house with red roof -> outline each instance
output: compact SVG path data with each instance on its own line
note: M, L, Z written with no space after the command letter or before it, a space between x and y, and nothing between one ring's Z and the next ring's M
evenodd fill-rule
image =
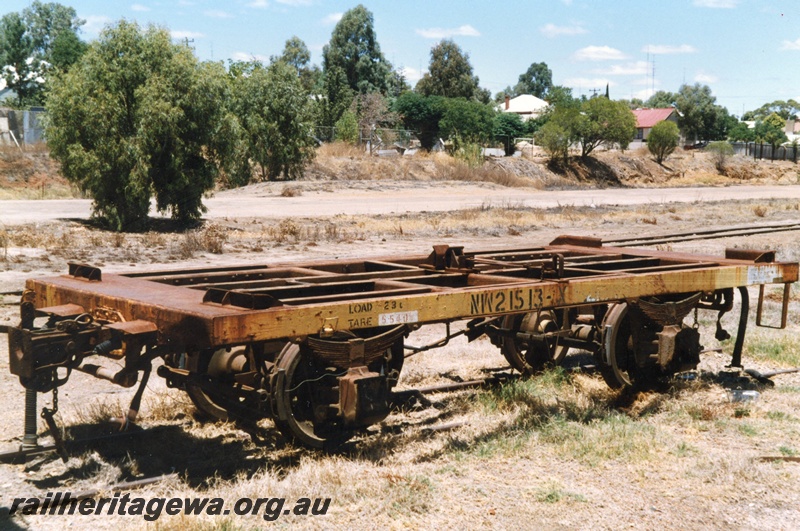
M678 123L678 112L674 107L667 108L643 109L637 109L632 111L637 121L637 131L635 141L646 141L654 125L662 121L668 120Z

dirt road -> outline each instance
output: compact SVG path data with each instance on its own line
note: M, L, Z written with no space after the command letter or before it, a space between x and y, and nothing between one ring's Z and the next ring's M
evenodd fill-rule
M281 190L286 183L271 183L253 192L251 187L246 196L242 190L225 191L203 201L209 211L203 216L207 219L254 217L258 218L318 216L334 216L338 214L384 214L388 213L449 211L476 207L486 204L510 204L534 208L548 208L567 205L580 206L659 204L677 202L719 201L780 198L787 199L800 199L800 185L764 186L603 189L543 191L461 183L451 183L445 188L438 184L433 191L425 182L386 182L361 190L349 190L347 202L334 189L305 191L303 182L295 184L302 194L294 197L282 197ZM91 212L91 200L71 199L67 200L14 200L0 201L0 223L15 224L57 219L87 219Z

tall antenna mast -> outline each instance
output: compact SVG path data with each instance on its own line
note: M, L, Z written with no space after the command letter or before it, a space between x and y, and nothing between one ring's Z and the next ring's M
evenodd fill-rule
M655 95L655 87L654 89L655 83L655 55L653 55L652 60L651 82L651 93Z

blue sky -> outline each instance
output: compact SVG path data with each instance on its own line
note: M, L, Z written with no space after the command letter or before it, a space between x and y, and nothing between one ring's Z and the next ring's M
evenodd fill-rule
M468 56L481 85L495 93L514 83L532 62L545 62L552 69L554 83L573 87L573 94L590 94L609 85L612 99L647 97L655 90L676 91L683 82L709 84L718 102L736 115L777 99L800 98L800 3L795 0L679 0L667 1L627 0L471 1L385 1L361 2L373 13L376 33L384 55L396 67L403 67L412 86L429 64L431 47L444 38L452 38ZM176 38L189 38L199 58L217 60L263 58L280 53L286 40L296 34L312 51L312 63L321 64L321 52L341 14L358 3L330 0L138 0L131 2L99 0L62 0L87 21L81 37L92 40L105 25L124 18L168 27ZM0 14L24 9L30 2L23 0L2 0Z

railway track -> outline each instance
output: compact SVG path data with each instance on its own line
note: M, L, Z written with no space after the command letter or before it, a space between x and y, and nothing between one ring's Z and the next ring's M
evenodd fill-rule
M739 226L682 232L653 236L625 238L603 240L604 244L609 245L631 247L677 243L687 241L704 240L731 237L740 237L781 232L786 232L800 230L800 221L789 221L791 222L775 223L752 226Z

